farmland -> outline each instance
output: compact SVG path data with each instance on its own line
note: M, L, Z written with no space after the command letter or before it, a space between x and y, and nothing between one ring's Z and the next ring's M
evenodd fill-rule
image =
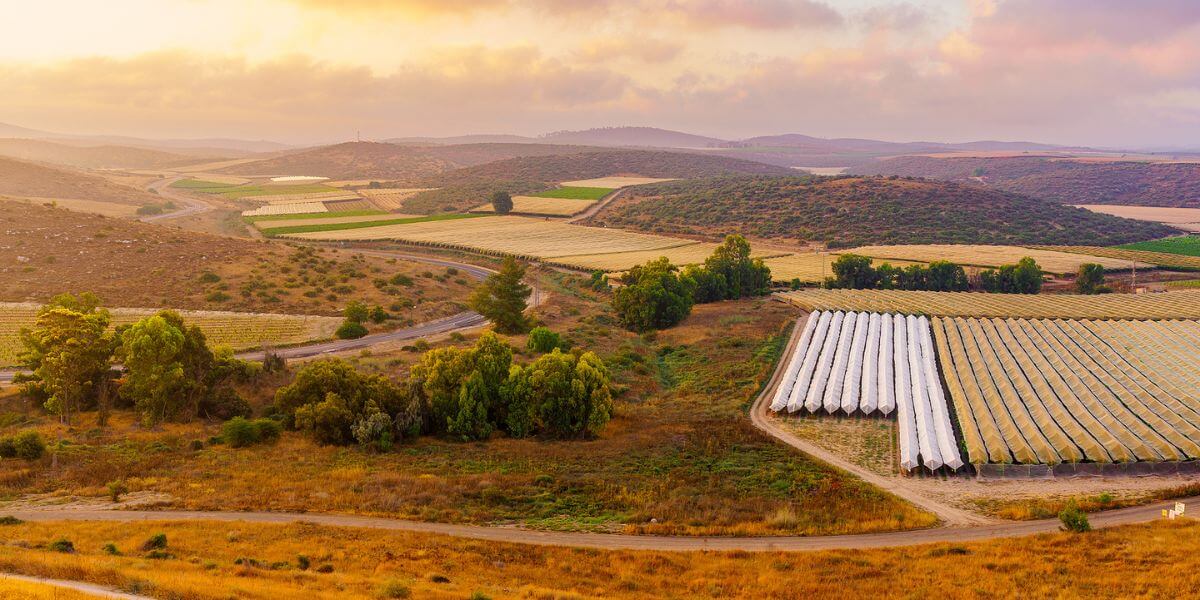
M1039 246L1034 248L1042 250L1077 253L1097 257L1103 257L1125 262L1126 268L1130 268L1131 263L1148 264L1169 269L1188 271L1200 270L1200 257L1183 254L1123 247L1081 246Z
M512 196L513 205L511 213L518 214L563 217L572 216L585 210L596 203L596 200L586 199L570 199L554 197L524 196ZM493 204L487 203L474 208L471 212L484 213L494 213Z
M936 318L933 323L947 379L971 462L1023 463L1175 461L1200 457L1200 396L1195 395L1200 367L1192 350L1200 340L1200 324L1195 321L1119 321Z
M1161 223L1191 232L1200 232L1200 208L1173 208L1123 205L1081 205L1077 207L1115 216Z
M1200 236L1179 236L1128 244L1121 246L1122 249L1149 251L1195 257L1200 257Z
M874 312L889 312L935 316L1090 319L1200 319L1200 292L1184 291L1154 294L1112 294L1091 296L1052 294L1027 295L968 292L937 292L890 290L836 290L811 289L783 293L782 297L805 310L844 310Z
M267 217L287 215L310 215L319 216L315 213L324 213L328 212L326 205L320 202L300 202L296 203L276 204L268 204L252 210L248 210L241 213L243 217Z
M589 187L613 189L637 185L643 185L653 183L659 183L673 180L668 178L638 177L616 176L612 176L581 180L563 182L562 185L568 187Z
M328 234L328 239L339 239L336 232L388 227L392 226L435 222L456 221L478 217L478 215L456 214L416 216L410 216L383 214L374 219L353 218L349 220L337 219L331 222L315 222L309 218L298 222L270 228L256 223L264 234L270 236L291 235L318 232Z
M359 194L363 195L382 210L393 211L401 210L404 201L421 192L430 191L430 188L379 188L377 189L366 188L358 190Z
M612 192L612 188L599 187L565 186L563 186L537 193L529 194L532 196L546 198L556 198L582 200L598 200Z
M256 348L265 345L289 345L313 340L330 338L341 320L337 317L204 311L179 311L187 323L199 326L204 332L209 343L215 346L228 346L236 350ZM0 303L0 366L13 366L21 347L19 329L33 327L39 305L30 303ZM150 309L109 308L113 327L132 323L157 311Z
M670 182L635 188L589 220L589 224L657 233L719 237L737 231L748 237L792 244L824 244L831 248L892 244L987 244L992 245L1069 244L1085 238L1099 245L1127 243L1169 235L1176 230L1160 224L1117 218L1026 196L946 182L865 177L816 178L812 176L786 177L731 177Z
M385 213L378 211L341 211L321 214L285 215L281 218L262 218L252 221L256 227L263 230L275 228L302 225L332 225L336 224L374 222L391 219L409 219L424 218L419 215L404 215L393 213ZM370 214L354 214L360 212L365 212ZM301 216L304 218L288 218Z
M1129 269L1131 265L1127 260L1040 249L1012 246L952 245L897 245L893 246L863 246L846 251L879 259L895 259L926 262L945 260L966 266L993 267L1016 263L1023 257L1032 257L1044 271L1059 274L1073 274L1082 263L1097 263L1109 270ZM1148 264L1138 264L1139 268L1152 266Z

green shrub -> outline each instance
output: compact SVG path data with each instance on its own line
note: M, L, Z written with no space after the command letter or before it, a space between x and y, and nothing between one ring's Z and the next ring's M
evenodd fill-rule
M16 448L12 437L4 437L0 439L0 458L16 458Z
M532 351L540 353L547 353L557 348L562 348L562 340L559 334L543 326L539 326L530 331L527 342L527 348Z
M111 501L115 503L120 501L121 496L128 493L128 488L124 481L120 480L115 480L107 484L107 488Z
M12 439L12 443L15 457L31 461L39 459L44 455L46 448L44 443L40 435L37 431L30 430L16 434Z
M280 438L282 431L282 426L277 420L266 418L255 420L253 423L257 429L259 438L262 443L274 443Z
M411 591L407 585L400 581L396 580L389 580L381 585L376 592L376 597L383 599L405 599L411 597Z
M166 548L168 544L165 533L159 533L150 537L141 545L141 551L161 550Z
M1058 516L1063 525L1063 530L1078 533L1086 532L1091 530L1090 523L1085 513L1072 503L1067 506Z
M11 525L19 525L25 522L17 518L10 515L6 515L1 517L0 518L0 526Z
M112 543L106 543L101 549L103 553L112 556L121 556L122 554L118 548Z
M47 549L52 551L71 554L75 552L74 544L71 541L64 538L60 538L48 544Z
M236 417L224 423L222 427L222 436L226 443L232 447L237 448L253 445L260 442L259 431L254 423L242 417Z
M350 320L346 320L342 324L335 332L336 336L341 339L356 339L367 335L368 331L366 327L359 322L355 322Z

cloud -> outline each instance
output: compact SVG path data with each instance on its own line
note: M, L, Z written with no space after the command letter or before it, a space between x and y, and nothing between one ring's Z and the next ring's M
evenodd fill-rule
M573 54L574 58L584 63L600 63L617 59L632 59L647 63L662 63L676 58L684 48L683 43L647 37L626 38L606 37L592 39L580 44Z
M902 32L911 32L921 29L929 23L931 16L925 9L911 4L887 4L871 6L861 12L856 18L870 29L879 29Z

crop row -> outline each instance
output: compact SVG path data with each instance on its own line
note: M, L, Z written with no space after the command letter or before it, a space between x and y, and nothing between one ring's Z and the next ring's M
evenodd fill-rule
M1034 295L886 290L835 290L813 289L783 293L781 297L806 310L846 310L876 312L893 312L935 316L1096 319L1200 319L1200 291L1180 291L1167 293L1090 295L1040 294Z

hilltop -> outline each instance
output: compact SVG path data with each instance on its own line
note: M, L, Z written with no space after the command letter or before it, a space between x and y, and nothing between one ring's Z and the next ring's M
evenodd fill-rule
M893 175L909 177L924 177L982 185L1066 204L1116 204L1171 207L1200 207L1200 164L1159 162L1093 162L1052 157L944 158L921 156L907 156L878 161L850 169L854 174Z
M133 205L155 204L162 201L157 195L138 189L117 184L98 176L62 168L0 157L0 195L54 199L79 199Z
M729 233L796 243L822 242L836 248L870 244L962 243L971 244L1067 244L1085 238L1100 246L1154 238L1172 234L1175 230L1158 224L1121 219L1026 196L939 181L890 178L739 177L663 183L637 188L592 219L591 224L654 232L716 237Z
M77 145L57 143L43 140L23 139L0 139L0 155L22 160L50 163L72 167L90 169L116 168L139 169L174 167L198 162L197 157L145 148L113 145Z

